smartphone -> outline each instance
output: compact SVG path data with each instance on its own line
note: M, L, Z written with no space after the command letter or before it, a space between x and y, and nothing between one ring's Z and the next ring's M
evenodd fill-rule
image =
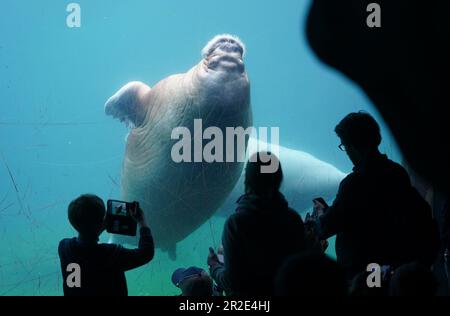
M317 202L321 204L326 208L328 208L329 207L325 200L321 197L317 197L319 198L315 198L314 197L313 202Z
M107 200L107 211L105 220L107 232L114 234L126 235L131 236L136 236L137 227L137 223L131 216L131 211L137 210L138 206L138 202L128 202L116 200Z
M216 255L218 259L219 263L224 264L224 258L223 254L219 252L219 253L216 254ZM215 253L214 249L211 247L209 247L210 254L211 253Z

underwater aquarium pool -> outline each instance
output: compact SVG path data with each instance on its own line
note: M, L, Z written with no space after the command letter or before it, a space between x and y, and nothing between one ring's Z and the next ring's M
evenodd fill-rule
M228 126L233 123L278 129L279 134L280 160L285 172L291 170L282 187L288 201L302 216L312 208L311 198L324 194L328 201L334 197L339 180L352 169L352 164L340 149L334 127L348 113L363 110L373 115L381 125L383 137L381 151L401 164L402 158L395 142L376 109L358 86L339 73L318 61L307 44L305 36L306 16L312 1L285 0L275 1L137 0L133 1L81 0L75 2L44 0L37 1L3 0L0 16L0 295L63 295L62 280L58 251L59 240L77 235L67 219L67 208L71 200L84 193L98 194L105 202L109 199L136 200L143 194L142 181L151 178L154 190L143 204L159 213L158 217L149 217L149 226L157 233L155 258L148 264L126 273L129 295L176 295L180 291L171 282L172 272L181 267L197 266L205 268L209 246L218 249L225 220L234 210L234 203L243 189L239 179L242 166L213 170L191 168L181 171L162 167L176 163L161 156L153 157L156 146L170 140L169 124L184 123L204 115L205 106L222 102L212 97L221 93L242 103L236 108L226 108L225 112L210 111L203 118L208 125ZM201 68L202 60L217 62L220 67L246 73L249 83L230 84L228 91L209 84L196 90L197 79L212 74L194 68L195 73L157 85L164 78L189 71L193 67ZM242 55L243 64L231 65L229 59L215 61L220 41L207 43L219 34L234 34L233 53ZM158 97L149 113L133 116L144 103L138 93L129 95L118 90L130 82L141 82L136 91L152 90ZM160 128L160 132L146 134L145 140L127 146L135 137L134 129L151 129ZM195 89L180 96L177 91L186 86ZM105 231L99 240L107 243L111 238ZM208 184L197 179L196 174L208 178ZM335 256L332 241L327 254ZM129 163L134 159L142 161L138 166ZM184 209L176 202L191 204ZM134 108L123 108L123 102Z

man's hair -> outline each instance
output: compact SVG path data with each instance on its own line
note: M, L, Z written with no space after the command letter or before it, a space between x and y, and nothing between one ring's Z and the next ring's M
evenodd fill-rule
M283 178L283 174L282 169L277 157L270 152L259 152L252 155L246 165L245 174L245 188L247 192L249 188L256 194L264 194L270 192L275 192L279 191ZM278 167L274 173L265 173L261 172L261 167L264 166L274 165L273 159L276 159ZM270 157L269 161L266 160Z
M102 199L95 195L89 194L83 194L71 202L68 207L68 217L71 224L80 234L90 236L96 237L102 226L104 218L106 212L104 203Z
M368 149L377 148L381 142L381 137L380 128L378 124L372 116L366 112L360 111L361 112L351 113L344 117L335 128L336 133L344 145L350 145L358 149Z
M433 296L436 294L437 286L437 282L433 273L429 268L418 262L412 262L401 266L395 271L390 283L390 296L417 296L421 297L426 296Z
M369 271L362 271L355 275L352 279L349 286L349 296L354 297L377 297L386 296L387 292L386 287L388 286L388 282L383 279L381 281L381 287L369 287L367 283L368 278L370 277L373 272Z
M194 276L187 279L181 282L180 287L183 296L212 296L213 292L213 281L211 277L205 272L198 276Z
M341 266L336 262L323 253L312 251L305 251L288 257L280 267L277 273L274 281L275 295L282 296L347 296L347 285L345 276L345 272Z

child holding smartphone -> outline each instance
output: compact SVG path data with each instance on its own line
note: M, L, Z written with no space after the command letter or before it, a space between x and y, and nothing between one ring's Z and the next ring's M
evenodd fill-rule
M151 261L154 255L154 244L150 229L147 223L141 208L131 209L130 214L140 227L140 236L138 248L134 249L128 249L116 244L108 244L98 243L99 237L105 228L105 219L106 211L104 203L98 196L85 194L70 202L68 209L68 216L70 224L78 231L78 237L68 238L61 240L58 249L61 265L63 280L64 296L90 296L94 295L109 296L124 296L128 295L125 272L143 265Z

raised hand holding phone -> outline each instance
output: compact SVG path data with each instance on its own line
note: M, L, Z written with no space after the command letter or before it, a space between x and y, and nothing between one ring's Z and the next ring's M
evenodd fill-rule
M220 264L220 263L219 259L217 255L212 247L209 247L209 254L207 260L207 265L212 268L213 267Z
M310 249L317 249L318 251L325 252L329 245L327 240L321 240L318 231L319 231L318 224L319 226L318 220L320 216L324 214L328 206L324 199L320 197L313 199L313 210L312 214L307 213L305 219L305 232L306 240Z
M105 225L107 232L114 234L118 234L132 236L136 236L137 224L138 222L141 226L146 225L144 215L137 202L128 202L116 200L107 200L107 210L105 220Z
M323 198L320 197L318 198L313 199L313 217L317 218L324 214L325 211L328 206L328 205Z
M224 249L222 245L221 245L218 249L217 255L218 259L221 264L224 264Z

